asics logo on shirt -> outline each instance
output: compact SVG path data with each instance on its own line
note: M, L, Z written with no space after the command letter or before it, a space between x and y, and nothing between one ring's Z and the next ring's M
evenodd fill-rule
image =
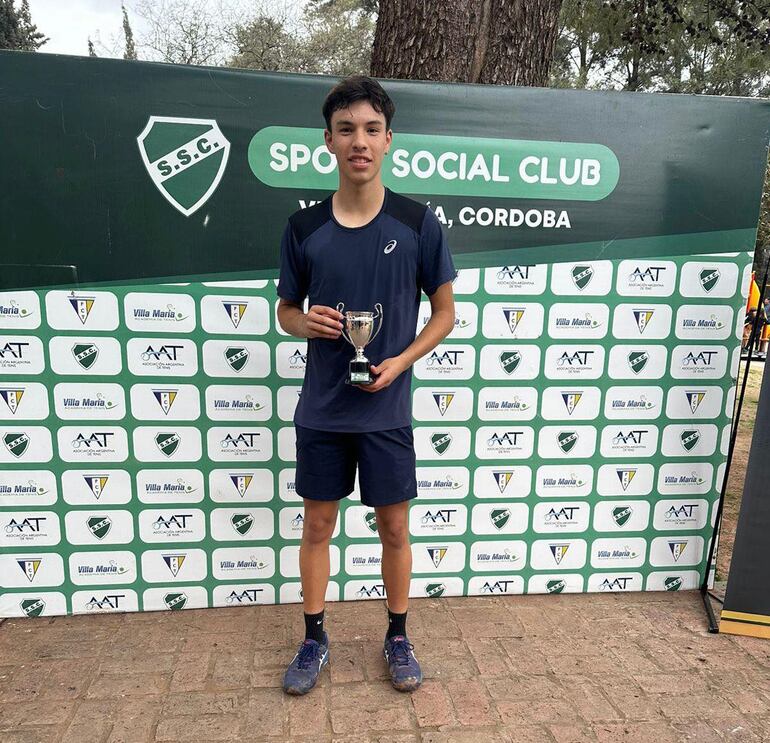
M396 240L392 240L388 242L384 248L384 253L387 254L391 253L396 247L397 246L397 242Z

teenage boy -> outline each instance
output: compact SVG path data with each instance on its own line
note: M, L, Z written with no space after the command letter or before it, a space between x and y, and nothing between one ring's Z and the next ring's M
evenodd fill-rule
M324 628L324 602L330 571L329 542L337 521L339 500L351 494L358 468L362 504L374 508L382 552L381 570L387 597L388 627L383 649L394 687L409 692L421 685L422 673L405 630L412 561L408 527L409 500L417 496L411 413L411 366L438 345L454 327L453 279L456 275L446 241L435 215L424 205L394 193L382 185L381 168L392 142L391 121L396 108L382 87L371 78L354 75L332 88L323 105L326 147L336 156L340 187L331 197L290 217L281 244L278 321L288 334L309 339L306 372L295 417L297 459L296 490L304 501L304 525L299 557L306 635L284 676L284 690L292 695L310 692L329 657L329 640ZM368 385L346 384L353 349L341 335L344 317L335 309L340 301L346 310L374 311L377 302L383 306L382 330L366 348L374 381ZM414 335L422 291L430 298L431 317L416 339ZM306 296L310 302L307 314L302 309Z

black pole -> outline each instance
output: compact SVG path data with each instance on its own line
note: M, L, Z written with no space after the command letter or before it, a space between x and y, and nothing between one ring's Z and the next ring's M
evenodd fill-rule
M740 394L734 402L733 417L733 424L720 496L703 581L701 585L701 593L708 620L708 632L713 633L718 633L718 623L712 606L708 589L708 582L717 540L717 534L721 531L722 517L729 475L737 437L739 422L753 354L753 350L759 325L760 310L763 302L770 266L770 259L766 263L755 316L749 341L749 349Z

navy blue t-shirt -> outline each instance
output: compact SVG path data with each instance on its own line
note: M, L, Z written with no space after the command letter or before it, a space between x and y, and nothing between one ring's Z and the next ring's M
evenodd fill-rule
M308 296L310 305L325 305L336 309L339 302L344 302L344 310L375 311L375 303L381 303L383 310L383 329L364 349L365 356L375 365L404 351L415 339L421 291L431 296L442 284L453 280L456 275L444 234L436 217L426 206L386 189L382 209L369 224L355 228L344 227L334 220L331 197L316 205L299 211L291 216L282 239L280 277L277 293L282 298L300 305ZM356 350L343 338L335 339L309 339L306 373L294 419L296 424L312 429L347 432L365 432L394 429L411 424L411 368L403 373L388 387L375 393L369 393L344 382Z

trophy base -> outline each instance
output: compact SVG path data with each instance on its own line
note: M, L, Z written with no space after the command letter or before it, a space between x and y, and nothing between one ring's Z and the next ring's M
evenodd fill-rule
M350 361L349 366L349 374L345 381L348 385L365 386L373 383L373 379L371 375L369 361L366 359L361 360L355 359Z

